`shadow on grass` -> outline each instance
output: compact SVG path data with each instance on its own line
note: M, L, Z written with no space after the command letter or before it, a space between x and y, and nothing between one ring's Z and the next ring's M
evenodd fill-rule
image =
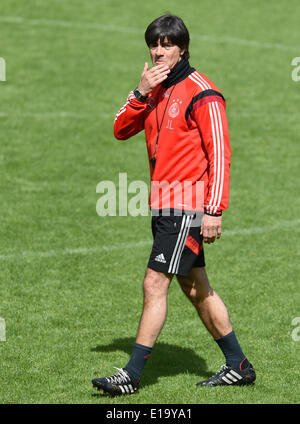
M185 373L193 374L201 379L203 376L203 379L211 376L211 372L208 372L205 360L195 353L193 349L167 343L163 342L157 342L154 347L150 357L147 362L145 369L143 370L142 383L143 387L157 383L159 377L166 376L173 376ZM118 338L108 345L99 345L91 349L91 351L104 353L107 352L113 352L118 350L122 350L130 356L135 340L134 338ZM123 367L127 364L115 364L119 367Z

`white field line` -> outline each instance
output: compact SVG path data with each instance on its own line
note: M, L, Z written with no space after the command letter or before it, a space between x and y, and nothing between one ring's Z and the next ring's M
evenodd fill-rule
M48 119L100 119L98 118L105 119L114 119L115 115L114 113L84 113L71 112L67 111L45 112L8 112L0 111L0 118L9 118L13 117L20 118Z
M295 112L290 113L266 111L261 111L261 113L248 111L250 112L229 112L228 114L228 118L247 118L245 119L252 118L259 118L263 119L267 118L278 119L284 119L288 118L299 119L300 117L300 113L293 113Z
M0 18L0 22L11 24L22 24L34 26L45 26L67 28L76 28L90 30L95 30L107 32L117 32L143 35L144 31L143 29L113 25L108 25L96 23L81 22L58 20L36 19L27 19L22 17L2 16ZM191 39L194 39L207 42L231 44L258 48L273 49L298 52L299 48L296 46L290 46L279 43L265 42L254 40L249 40L231 37L210 35L191 33Z
M67 255L76 255L80 254L84 255L89 254L105 252L109 252L115 250L130 249L132 248L146 246L151 244L151 240L143 240L145 241L140 241L128 243L121 243L118 245L104 245L96 247L86 248L68 248L62 249L52 250L41 252L25 251L25 252L6 254L0 254L0 260L12 259L25 258L35 257L40 258L44 258L56 256Z
M19 111L10 112L0 111L0 118L10 118L27 119L25 118L34 119L76 119L91 119L95 120L100 119L109 119L113 120L115 116L115 113L80 113L67 111L45 112L17 112ZM260 113L249 111L251 112L242 112L240 113L236 112L228 113L228 119L234 118L243 119L259 118L264 119L268 118L273 119L300 119L300 113L284 113L278 112L278 113L269 111Z
M150 246L153 241L151 240L141 240L134 242L122 243L115 245L105 245L94 247L84 248L86 247L78 248L69 248L45 251L28 251L5 254L0 254L0 260L7 260L25 258L45 258L66 255L82 255L95 254L103 252L110 252L114 250L122 250L135 249L139 247ZM292 221L284 221L272 226L256 227L241 229L237 229L225 231L222 233L222 237L243 236L250 236L256 234L282 230L283 228L294 227L300 224L300 219Z

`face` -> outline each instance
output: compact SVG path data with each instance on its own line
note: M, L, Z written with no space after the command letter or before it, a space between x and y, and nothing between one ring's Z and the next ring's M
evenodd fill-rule
M177 46L168 41L166 37L162 43L161 43L159 38L156 44L150 44L149 48L150 52L151 59L154 66L162 64L168 65L171 70L182 58L183 53L184 55L184 50L182 50Z

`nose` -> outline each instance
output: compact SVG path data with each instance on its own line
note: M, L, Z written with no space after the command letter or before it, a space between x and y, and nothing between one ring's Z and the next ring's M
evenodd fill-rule
M159 44L156 48L156 54L157 56L161 56L162 54L162 46L160 45Z

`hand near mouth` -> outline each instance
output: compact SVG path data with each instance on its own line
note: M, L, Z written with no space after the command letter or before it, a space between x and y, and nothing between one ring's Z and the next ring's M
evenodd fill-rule
M149 65L146 61L138 87L143 96L147 96L153 89L167 78L170 71L169 67L161 62L160 64L158 59L158 64L149 69Z

